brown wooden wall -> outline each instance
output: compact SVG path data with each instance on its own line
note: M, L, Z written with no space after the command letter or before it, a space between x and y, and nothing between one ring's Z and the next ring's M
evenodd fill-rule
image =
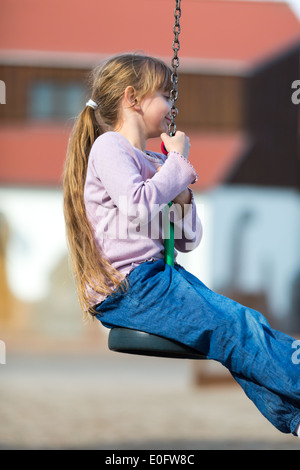
M176 122L179 128L193 130L219 130L236 129L243 126L242 94L243 82L241 78L232 76L221 76L186 74L181 73L179 81L179 98L177 102L179 113ZM86 84L88 95L89 70L83 70L54 68L9 66L0 66L0 77L6 84L6 105L0 107L0 123L19 123L27 120L28 99L30 84L35 81L41 79L65 82L77 81Z
M221 131L239 129L244 126L243 99L243 78L233 76L211 75L189 75L181 74L179 80L179 93L178 106L179 112L177 122L179 127L187 128L193 130L204 131L208 130Z
M6 105L0 106L0 123L18 123L26 121L28 117L27 111L30 85L35 81L40 79L64 82L77 81L80 83L88 83L88 71L84 70L73 69L34 67L12 66L0 66L0 79L4 81L6 85Z
M244 130L251 137L252 147L236 169L229 182L236 183L288 186L300 187L300 175L298 150L299 106L294 105L291 100L292 91L291 86L292 82L299 78L299 52L295 50L271 64L266 64L246 77L223 75L191 74L179 73L179 98L177 102L179 113L176 121L177 127L187 132L192 131L203 132L207 131L220 132ZM28 102L30 85L39 79L56 81L61 83L76 82L85 84L87 96L89 96L88 85L90 70L79 69L14 66L0 66L0 79L6 83L6 105L0 105L0 124L28 123Z
M252 139L253 145L249 155L243 161L231 180L232 183L250 183L254 181L258 184L264 185L300 187L299 153L298 149L299 107L292 103L292 82L299 77L299 52L295 51L284 59L262 68L245 80L244 111L245 127Z

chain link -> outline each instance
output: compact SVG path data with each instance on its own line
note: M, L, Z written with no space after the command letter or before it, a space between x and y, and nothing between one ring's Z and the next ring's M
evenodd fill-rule
M180 22L181 12L181 0L175 0L175 10L174 12L175 22L173 30L174 34L173 46L172 46L174 54L171 63L172 67L172 71L171 78L172 88L170 92L170 97L172 104L170 112L171 116L171 121L169 127L169 135L174 136L176 132L176 128L175 119L178 113L178 110L175 104L178 97L178 81L179 79L177 70L179 66L179 61L178 52L180 49L179 35L181 30Z

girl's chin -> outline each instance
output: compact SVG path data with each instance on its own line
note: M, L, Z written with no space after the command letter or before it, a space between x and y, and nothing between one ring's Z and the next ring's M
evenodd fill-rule
M161 137L159 136L163 133L165 133L169 134L169 126L165 121L158 130L157 128L157 131L152 131L154 132L149 133L148 138L152 138Z
M164 125L164 132L168 133L169 131L169 124L167 121Z

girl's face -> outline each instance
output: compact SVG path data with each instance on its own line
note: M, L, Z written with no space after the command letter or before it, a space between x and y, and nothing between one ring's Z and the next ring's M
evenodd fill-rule
M142 99L140 106L141 108L143 121L147 138L159 137L162 132L168 132L169 125L171 121L170 111L171 107L171 102L170 97L168 92L158 91L153 94L149 95Z

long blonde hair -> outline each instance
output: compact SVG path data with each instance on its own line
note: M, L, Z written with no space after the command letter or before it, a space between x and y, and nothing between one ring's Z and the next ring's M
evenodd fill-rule
M63 180L64 212L69 251L80 305L84 312L96 313L92 307L97 301L97 294L105 296L111 294L112 288L119 289L123 280L119 273L101 251L95 240L93 230L86 214L84 199L84 187L86 178L89 153L94 142L100 135L109 130L113 130L119 119L120 104L127 86L132 86L140 100L148 94L159 90L170 91L171 83L171 72L169 67L159 60L147 56L135 54L124 54L112 58L92 72L92 88L91 99L97 103L97 111L88 106L79 115L72 131L68 147Z

